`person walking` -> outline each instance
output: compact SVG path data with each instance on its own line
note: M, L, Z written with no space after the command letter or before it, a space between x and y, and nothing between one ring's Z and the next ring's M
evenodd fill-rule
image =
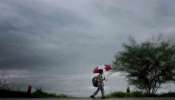
M95 97L98 93L100 90L101 92L102 97L100 98L105 98L104 93L104 82L105 78L103 74L103 70L101 69L99 69L99 73L97 77L96 76L97 80L97 90L89 97L94 98L95 98Z

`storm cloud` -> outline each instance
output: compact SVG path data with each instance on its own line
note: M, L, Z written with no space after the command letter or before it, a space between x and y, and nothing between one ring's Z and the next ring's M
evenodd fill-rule
M174 39L175 25L175 6L174 8L175 1L171 0L0 0L0 53L0 71L6 71L8 75L10 75L14 82L18 82L22 79L26 80L25 84L31 83L45 86L49 90L63 92L70 94L77 95L80 91L84 96L89 91L91 92L91 88L88 90L83 86L87 85L90 86L89 82L91 77L91 72L94 67L99 64L111 64L118 49L119 51L122 43L127 41L130 36L134 37L138 41L143 41L159 35L159 34L163 34L166 39ZM107 85L108 91L121 90L125 89L127 85L125 78L121 78L117 73L116 78L111 78L112 82ZM61 88L65 84L69 88ZM116 83L119 87L112 88ZM77 84L70 84L72 80ZM53 90L56 86L59 90ZM77 94L72 93L77 90ZM36 83L37 79L41 80ZM83 94L80 90L84 91ZM25 77L20 77L22 75Z

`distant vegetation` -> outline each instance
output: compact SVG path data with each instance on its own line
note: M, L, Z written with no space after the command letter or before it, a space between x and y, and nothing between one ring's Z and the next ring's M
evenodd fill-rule
M38 89L34 92L30 94L28 94L28 93L24 91L19 91L11 90L7 89L9 90L5 89L0 89L0 98L7 98L11 97L14 98L48 98L52 97L59 98L66 98L67 96L63 94L59 95L54 94L45 92L40 89Z
M107 95L108 98L113 98L117 97L121 98L128 97L175 97L175 92L164 93L160 94L153 94L149 95L138 91L134 92L129 92L131 93L123 92L114 92L110 94Z
M24 91L18 90L20 89L14 89L19 87L12 84L13 83L8 82L9 78L8 80L8 74L6 77L5 73L0 73L0 98L46 98L51 97L60 98L64 98L69 97L63 94L58 95L53 93L49 93L45 91L43 91L40 87L39 89L35 89L34 93L33 91L32 93L32 87L31 85L30 93L28 93L28 90Z
M110 94L107 95L107 97L143 97L145 95L143 93L139 92L133 92L129 93L123 92L117 91L119 92L114 92Z

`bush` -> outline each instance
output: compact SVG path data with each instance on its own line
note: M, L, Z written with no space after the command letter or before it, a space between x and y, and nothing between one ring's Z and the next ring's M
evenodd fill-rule
M12 97L18 98L23 97L29 97L29 95L25 92L20 91L16 91L10 90L0 89L0 98L5 98L9 97L7 98Z
M56 96L59 98L64 98L69 97L64 94L61 94Z
M144 94L141 92L136 91L134 92L129 93L123 92L114 92L108 95L108 97L144 97Z
M122 92L114 92L110 94L109 97L126 97L126 93Z
M167 93L159 94L159 97L175 97L175 92L169 92Z
M41 89L37 89L33 94L32 92L32 97L56 97L56 94L53 94L45 92Z
M136 91L134 92L129 93L130 95L130 97L143 97L144 95L142 92Z
M50 93L48 93L42 90L43 89L38 89L34 92L30 94L26 93L28 92L22 91L16 91L12 90L0 89L0 98L45 98L52 97L63 98L68 97L66 95L62 94L58 95Z

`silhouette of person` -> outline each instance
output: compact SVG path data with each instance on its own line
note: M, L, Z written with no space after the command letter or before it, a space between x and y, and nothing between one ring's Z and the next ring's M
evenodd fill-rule
M129 93L130 93L130 87L128 85L126 92Z
M94 98L95 98L95 97L98 93L100 90L101 92L102 97L100 98L105 98L104 95L104 82L102 82L106 79L105 78L103 74L103 70L101 69L99 69L99 73L97 77L98 85L97 86L97 90L89 97Z
M27 91L28 94L31 94L32 88L31 84L30 86L29 84Z

